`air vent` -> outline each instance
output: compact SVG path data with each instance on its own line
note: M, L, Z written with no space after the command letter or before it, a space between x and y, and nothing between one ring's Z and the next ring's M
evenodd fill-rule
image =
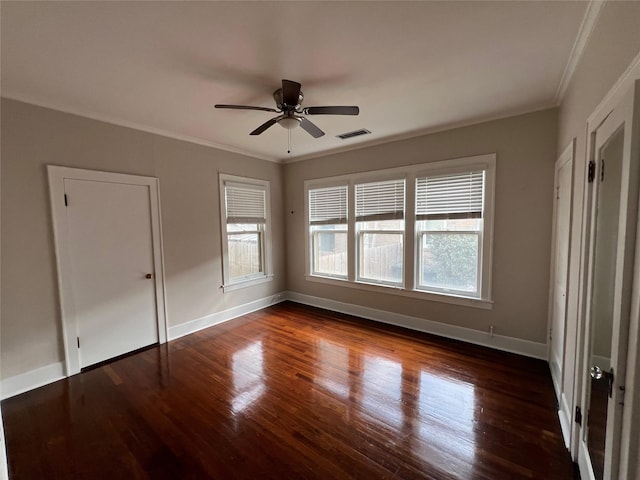
M363 135L371 134L370 130L364 129L361 129L350 132L344 133L343 134L337 135L337 137L343 140Z

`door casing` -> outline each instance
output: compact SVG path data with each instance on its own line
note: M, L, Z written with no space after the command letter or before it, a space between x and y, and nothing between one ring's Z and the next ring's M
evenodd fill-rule
M605 465L605 478L627 478L631 471L637 471L633 463L634 453L638 447L638 440L630 433L639 425L640 403L633 390L639 375L634 344L638 335L638 312L640 276L640 237L637 233L638 225L638 186L635 181L629 181L629 176L636 178L639 160L638 132L630 136L631 128L626 128L623 160L623 182L621 202L619 247L616 301L621 307L614 319L613 339L612 344L615 348L611 363L623 367L617 376L614 387L614 397L610 409L612 422L617 421L618 428L607 432L608 438L607 458ZM590 297L593 286L593 250L595 203L597 199L597 181L593 186L585 189L583 220L583 242L581 255L584 263L580 281L579 351L577 361L575 391L581 393L578 405L583 409L583 429L586 424L584 420L588 408L589 384L586 380L591 354L591 344ZM589 119L588 126L589 139L587 160L598 163L599 147L622 125L618 119L632 120L636 129L640 107L640 82L628 78L612 91ZM583 479L594 478L582 429L572 442L572 453L578 462ZM616 405L624 400L624 409L620 410ZM618 390L621 385L628 390L623 394ZM626 331L630 332L627 338L623 338Z
M62 325L66 372L67 376L79 373L81 368L79 351L77 347L78 324L70 282L72 275L70 254L68 250L69 238L65 201L64 179L71 179L145 186L149 188L153 263L154 267L154 282L159 343L167 343L167 329L165 295L165 278L163 260L159 188L158 178L48 165L49 186L55 245L60 306Z
M549 296L549 363L558 403L558 412L565 445L569 447L572 434L571 406L573 398L573 382L566 379L573 379L574 373L574 362L576 347L575 337L567 336L568 326L567 305L569 274L569 262L571 255L571 239L573 184L573 170L575 146L574 139L565 149L556 162L555 169L552 243L550 291ZM569 174L568 185L564 185L564 190L560 189L561 171ZM556 356L553 347L555 340L561 343L559 355ZM564 298L557 298L559 292L557 292L559 279L564 284L560 287L564 294ZM561 218L560 200L564 201L566 218ZM566 231L563 236L557 227L561 223L566 223ZM566 249L566 258L558 254L562 249ZM557 315L561 315L561 324L557 323ZM561 312L557 311L556 306L560 307Z

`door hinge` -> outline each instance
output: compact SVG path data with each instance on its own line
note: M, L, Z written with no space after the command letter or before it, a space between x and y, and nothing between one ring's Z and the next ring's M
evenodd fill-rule
M68 206L68 198L66 192L64 195L64 200L65 206Z
M576 406L575 409L575 415L574 420L578 425L582 425L582 414L580 406Z
M595 177L596 165L594 160L590 160L588 166L588 183L592 183L594 181Z
M606 159L602 158L601 164L600 181L602 182L604 181L605 173L605 160Z
M558 185L556 188L556 200L559 200L560 198L559 191L560 187Z
M80 348L80 340L78 336L77 339L77 347Z

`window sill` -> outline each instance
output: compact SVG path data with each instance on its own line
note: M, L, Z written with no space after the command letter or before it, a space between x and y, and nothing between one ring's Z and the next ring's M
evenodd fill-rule
M269 282L273 280L273 275L266 275L268 276L258 278L254 278L224 285L221 286L224 293L225 293L257 285Z
M312 275L306 275L306 280L314 282L369 291L419 299L462 306L491 310L493 307L493 301L484 299L472 298L448 294L427 292L419 290L409 290L402 287L386 286L382 285L350 281L348 280Z

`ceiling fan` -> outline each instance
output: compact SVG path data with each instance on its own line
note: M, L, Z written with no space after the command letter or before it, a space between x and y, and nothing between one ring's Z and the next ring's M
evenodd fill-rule
M268 111L281 114L264 123L250 133L250 135L259 135L269 128L277 123L286 129L293 129L299 125L307 132L315 138L323 136L324 132L307 118L306 115L359 115L359 106L324 106L302 107L303 96L300 83L294 81L283 79L281 88L277 89L273 94L277 109L264 107L239 105L216 104L215 108Z

